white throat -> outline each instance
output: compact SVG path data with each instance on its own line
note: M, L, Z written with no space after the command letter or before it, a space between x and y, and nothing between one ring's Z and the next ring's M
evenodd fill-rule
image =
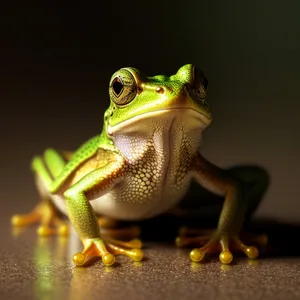
M191 109L172 109L147 113L133 118L113 127L108 126L108 133L112 135L115 145L128 160L130 162L136 161L143 157L149 149L149 147L154 147L157 156L163 156L165 159L173 154L181 152L182 144L185 142L189 144L189 151L196 153L200 145L202 133L207 125L207 121L198 113Z

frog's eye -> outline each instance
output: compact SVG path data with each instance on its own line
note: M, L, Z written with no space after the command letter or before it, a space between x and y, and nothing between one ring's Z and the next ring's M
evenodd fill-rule
M205 98L207 89L208 87L208 81L205 76L203 72L197 68L195 66L194 68L194 83L193 85L195 89L199 91L199 96L200 94L201 98Z
M122 82L121 78L117 77L113 80L112 85L112 90L115 96L118 97L119 97L124 88L123 82Z
M137 84L133 76L129 71L125 69L121 69L113 75L110 83L109 90L110 97L114 103L120 106L125 105L132 101L135 97L137 93Z
M202 102L203 105L207 106L206 97L208 85L208 81L201 70L200 70L195 67L194 66L193 73L193 82L190 87L190 92L193 96L195 98Z

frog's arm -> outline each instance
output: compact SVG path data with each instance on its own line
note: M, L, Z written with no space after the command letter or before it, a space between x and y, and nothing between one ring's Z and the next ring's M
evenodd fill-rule
M98 197L102 195L112 188L119 178L122 178L126 167L126 163L123 157L119 155L116 159L97 169L89 173L76 183L64 192L69 217L74 227L81 239L84 245L84 250L80 253L74 255L73 260L76 265L81 265L85 263L87 256L91 255L96 256L98 255L102 257L102 261L107 265L113 264L115 259L113 254L107 250L104 242L100 237L100 233L98 223L93 209L89 201L91 199L96 195ZM127 255L136 260L142 260L142 252L139 248L135 250L129 251L124 250L122 253Z
M221 169L208 161L199 153L198 153L192 164L193 173L197 182L205 188L214 193L220 196L224 196L225 198L218 224L218 228L217 230L219 234L224 234L233 235L238 234L241 228L247 206L247 200L243 189L241 183L233 179L226 171Z
M113 186L116 181L121 175L124 165L124 161L120 156L119 158L91 172L85 176L75 184L70 187L69 189L64 192L64 197L65 197L69 215L69 217L79 235L82 239L99 237L99 229L94 214L94 212L90 204L88 199L92 198L95 193L99 196L104 193Z
M247 189L244 183L240 181L229 172L221 169L209 162L199 153L198 153L192 161L191 168L197 182L210 191L225 198L222 210L219 219L217 230L210 236L203 237L199 240L202 247L193 249L190 254L191 259L196 262L201 261L207 252L221 251L219 257L222 263L229 264L233 258L230 248L243 251L249 258L256 258L259 252L257 248L253 246L248 246L242 242L239 236L243 223L247 207L249 202ZM178 238L176 243L182 244L182 238ZM189 241L191 239L186 239L185 243Z
M63 184L68 177L85 161L91 157L96 154L101 144L101 135L92 138L80 147L71 157L69 161L65 164L63 168L56 168L56 165L60 165L56 160L58 159L54 156L48 155L49 157L47 161L47 156L45 156L46 162L48 166L53 166L53 170L55 173L54 179L51 183L48 188L49 192L53 193L57 191Z

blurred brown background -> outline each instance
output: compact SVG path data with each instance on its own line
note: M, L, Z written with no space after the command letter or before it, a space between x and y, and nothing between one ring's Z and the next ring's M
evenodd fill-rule
M50 146L61 149L74 149L101 130L104 110L108 105L108 83L111 75L120 67L135 66L147 74L175 73L180 66L187 63L194 63L203 69L209 81L209 99L214 117L213 123L204 136L202 150L206 157L222 167L244 163L255 163L266 167L272 176L272 185L256 216L283 221L300 223L300 191L299 187L300 151L300 84L300 2L296 0L212 1L192 0L154 1L88 1L78 4L74 1L34 1L2 1L0 9L0 130L1 137L0 158L1 201L0 218L0 299L99 299L99 295L106 299L251 299L299 299L300 248L296 244L300 226L281 225L268 227L270 245L269 254L256 261L237 257L232 266L221 266L217 257L200 264L191 263L188 256L189 250L175 250L173 243L145 244L146 259L137 265L126 258L118 258L115 268L106 268L98 261L90 268L75 268L71 260L72 255L82 248L71 239L52 238L46 239L36 237L36 226L22 232L12 230L9 220L12 213L29 211L38 199L29 165L31 158ZM155 234L162 229L149 226Z
M37 2L17 1L3 4L1 11L1 86L0 90L1 150L1 211L6 221L10 213L27 211L38 200L29 167L30 159L48 146L65 149L75 149L88 138L101 132L103 113L108 104L108 82L113 72L123 66L135 66L147 74L175 73L180 66L186 63L194 63L203 69L209 81L209 101L213 110L214 122L205 134L202 149L207 158L221 166L243 163L255 163L265 166L272 176L272 186L256 215L288 221L300 221L300 192L299 185L300 155L300 103L299 92L300 70L300 1L184 1L99 1L98 6L87 2L77 5L72 2L59 5L45 1Z

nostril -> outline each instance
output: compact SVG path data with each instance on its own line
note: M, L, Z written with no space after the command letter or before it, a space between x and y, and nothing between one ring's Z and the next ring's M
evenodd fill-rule
M164 88L162 87L157 87L155 91L160 94L163 94L164 92Z

